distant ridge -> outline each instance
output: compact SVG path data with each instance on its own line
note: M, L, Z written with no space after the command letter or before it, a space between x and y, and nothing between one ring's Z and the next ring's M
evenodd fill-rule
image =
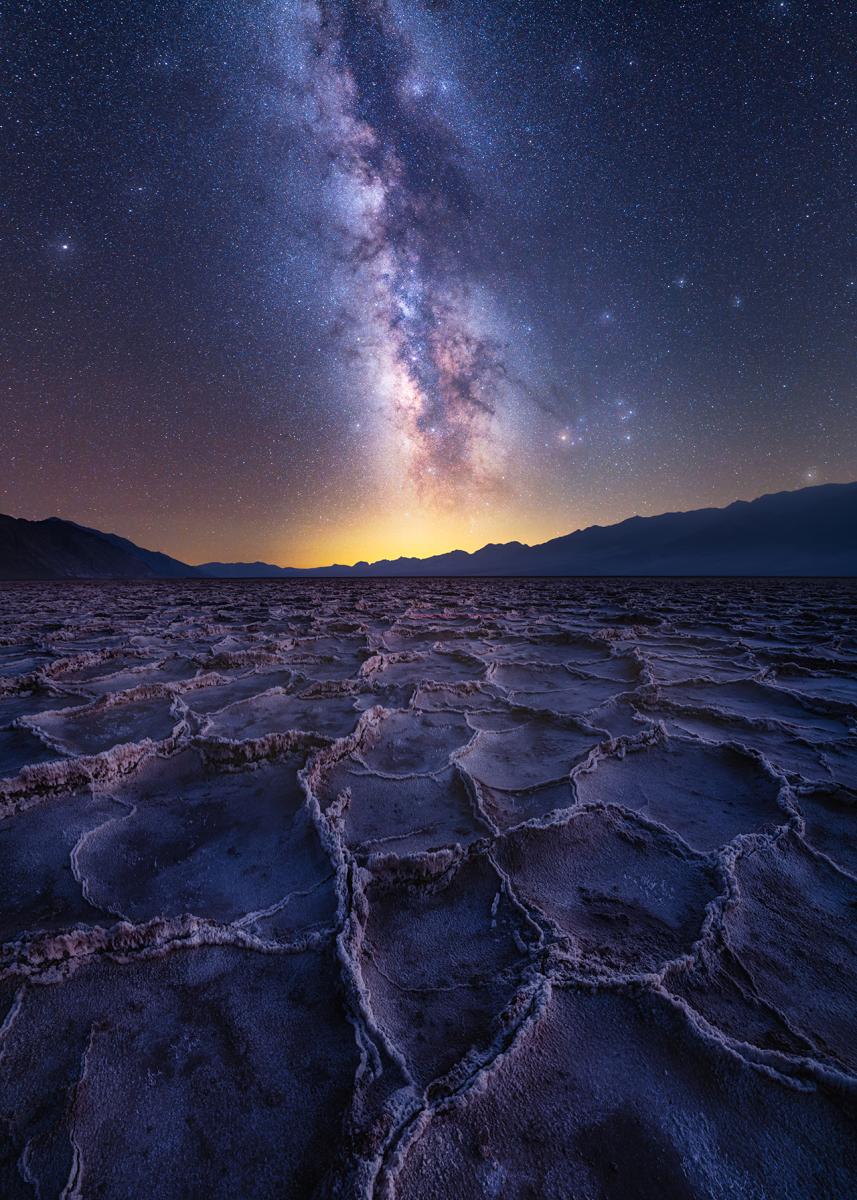
M0 515L0 579L199 578L251 578L540 575L601 576L637 575L857 576L857 482L825 485L766 495L752 501L737 501L725 507L647 517L636 516L609 527L592 526L532 547L520 543L490 544L473 553L457 550L423 559L407 558L312 568L292 568L263 563L205 563L193 567L160 553L143 549L128 540L56 518L34 522Z
M404 557L392 560L302 569L255 564L204 563L198 568L207 575L219 577L470 575L857 575L857 482L845 484L830 484L765 495L753 501L737 501L724 508L711 508L647 517L636 516L611 526L592 526L532 547L518 542L490 544L471 554L458 550L422 559Z

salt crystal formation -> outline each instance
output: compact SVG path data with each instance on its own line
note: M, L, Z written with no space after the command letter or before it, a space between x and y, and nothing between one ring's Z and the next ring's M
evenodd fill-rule
M857 1195L857 588L846 582L501 580L333 581L8 585L0 591L0 1098L3 1198L294 1197L800 1200Z

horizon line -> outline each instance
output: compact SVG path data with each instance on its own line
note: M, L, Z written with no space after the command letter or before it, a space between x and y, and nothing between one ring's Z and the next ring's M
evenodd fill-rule
M427 562L453 554L472 556L492 547L500 548L514 546L524 549L533 549L587 530L615 528L633 520L651 520L663 517L685 515L696 512L724 511L736 505L752 504L769 497L857 485L857 480L832 481L804 484L799 487L762 492L748 500L739 497L719 505L714 504L685 509L669 509L645 516L636 512L612 522L582 525L539 542L524 542L514 538L501 542L486 542L470 552L457 547L422 556L405 554L373 559L360 558L350 563L337 561L305 566L298 566L257 558L223 560L211 559L195 563L179 558L171 552L140 545L126 535L97 528L72 519L54 514L43 518L16 517L9 513L0 513L0 517L40 524L55 521L73 525L81 529L108 537L115 537L129 542L148 553L161 554L193 569L203 569L208 566L219 565L251 566L258 565L274 568L279 571L315 571L352 570L360 566L372 566L385 563L393 564L404 561ZM496 578L540 578L540 576L517 576L503 575ZM583 579L590 576L566 576ZM647 578L671 577L651 575ZM224 576L221 578L241 578L237 576ZM479 577L488 578L496 576L485 575ZM800 579L808 576L792 576Z

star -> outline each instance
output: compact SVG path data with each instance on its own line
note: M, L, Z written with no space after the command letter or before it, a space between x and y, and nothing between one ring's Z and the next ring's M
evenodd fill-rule
M2 393L15 505L32 513L75 512L125 533L149 528L176 557L263 557L274 543L283 561L408 550L394 526L404 508L439 552L458 539L541 537L573 520L610 522L637 510L660 511L857 475L848 315L857 297L857 275L847 252L851 180L846 6L769 0L759 21L710 21L703 6L616 6L616 22L600 2L502 5L488 22L474 0L192 6L180 22L168 6L112 5L18 5L20 34L8 41L21 91L5 188L0 325L12 350L15 384ZM108 488L104 477L117 427L135 441L128 488ZM66 447L35 453L48 427L67 429Z

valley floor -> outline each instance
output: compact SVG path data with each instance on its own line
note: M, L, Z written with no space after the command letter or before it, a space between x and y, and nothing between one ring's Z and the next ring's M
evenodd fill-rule
M857 1195L857 583L819 580L422 580L25 584L0 586L0 1195L25 1198L487 1197L592 1200L830 1200Z

